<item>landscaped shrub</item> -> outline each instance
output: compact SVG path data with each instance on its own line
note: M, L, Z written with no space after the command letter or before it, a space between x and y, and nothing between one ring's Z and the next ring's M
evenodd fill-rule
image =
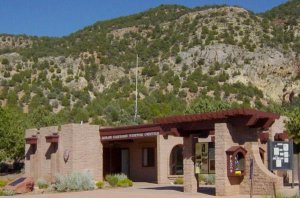
M128 178L125 174L113 174L109 175L106 175L105 180L106 178L106 181L113 187L117 187L115 186L122 187L126 187L134 185L132 184L134 183L130 180Z
M177 177L174 182L174 184L184 184L184 180L183 177Z
M208 184L212 185L215 184L215 175L213 174L208 174L206 178L207 185Z
M2 187L6 186L7 182L8 181L0 180L0 187Z
M215 184L215 175L213 174L200 174L199 177L199 181L201 182L205 182L203 183L211 185Z
M44 189L48 188L48 184L47 181L41 178L39 179L38 179L36 183L39 188L40 189Z
M105 178L106 181L113 187L117 186L118 181L117 177L116 177L112 175L107 175Z
M133 185L133 182L127 178L125 179L119 180L117 184L118 187L128 187Z
M86 172L75 172L70 175L62 176L60 175L56 176L55 189L60 192L70 191L74 191L91 190L95 188L95 185L92 177L90 173Z
M3 189L4 190L0 190L0 196L12 196L16 194L17 193L13 190Z
M102 189L104 186L104 182L103 181L100 181L96 182L96 185L98 189Z

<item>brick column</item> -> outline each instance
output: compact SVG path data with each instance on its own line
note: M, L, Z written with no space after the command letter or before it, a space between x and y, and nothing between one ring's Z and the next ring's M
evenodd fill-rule
M184 137L183 140L183 158L184 178L184 192L195 193L197 193L198 190L197 181L194 171L194 163L193 159L194 153L194 145L193 136L191 135L188 137Z
M237 179L231 179L231 182L227 175L227 159L226 150L230 147L238 144L233 142L231 133L230 132L230 125L226 123L216 123L215 126L215 177L216 195L219 196L234 195L238 195L240 191L239 190L239 186L240 182L233 182Z
M162 151L161 140L162 138L163 140L162 135L158 135L156 138L157 144L157 151L156 149L157 157L156 155L157 159L157 182L158 184L162 184L164 183L163 179L163 175L165 174L163 171L163 164L162 166L163 161L162 156L163 156Z

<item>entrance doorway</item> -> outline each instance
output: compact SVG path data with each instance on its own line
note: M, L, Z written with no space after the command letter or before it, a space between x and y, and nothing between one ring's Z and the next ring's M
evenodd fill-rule
M127 149L121 149L121 173L123 173L127 175L128 177L129 175L129 149L125 148Z
M103 175L104 177L108 174L123 173L130 177L130 171L129 167L130 157L129 149L127 148L120 148L113 146L109 147L104 147L103 150Z

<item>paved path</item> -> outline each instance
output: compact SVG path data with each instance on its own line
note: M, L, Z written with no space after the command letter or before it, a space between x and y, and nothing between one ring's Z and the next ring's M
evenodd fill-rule
M188 198L211 197L215 197L212 195L213 188L209 187L204 188L202 191L208 192L206 193L183 193L183 186L173 185L160 185L148 183L135 183L133 187L127 188L112 188L100 189L91 191L75 192L54 193L38 194L34 194L16 195L19 197L34 197L41 198L39 197L54 198L60 198L62 197L67 198L74 197L101 198L105 197L106 198L184 198Z
M18 198L28 198L26 197L35 198L79 198L83 197L90 198L200 198L204 197L206 198L215 197L214 194L215 190L213 186L203 186L200 188L198 193L183 193L183 187L179 185L161 185L150 183L139 183L135 182L133 187L127 188L111 188L99 189L90 191L74 192L53 193L37 194L31 193L23 195L17 195ZM286 187L284 191L286 196L293 196L298 190L297 186L293 189ZM249 195L240 195L238 196L226 196L232 198L249 198ZM258 197L263 197L261 196L254 196L255 198Z

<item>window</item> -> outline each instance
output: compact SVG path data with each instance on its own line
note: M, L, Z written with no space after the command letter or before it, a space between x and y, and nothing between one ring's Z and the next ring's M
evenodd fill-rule
M153 167L155 164L155 157L154 148L143 148L142 153L142 165L145 167Z
M195 160L198 164L200 168L200 173L203 174L214 174L215 172L215 144L214 142L211 142L207 143L196 143L195 150Z
M236 169L234 170L239 171L244 171L244 165L245 167L244 159L244 155L240 152L239 151L236 155L235 160L235 167Z
M173 175L183 175L183 146L181 145L177 145L172 149L170 159L170 174Z

